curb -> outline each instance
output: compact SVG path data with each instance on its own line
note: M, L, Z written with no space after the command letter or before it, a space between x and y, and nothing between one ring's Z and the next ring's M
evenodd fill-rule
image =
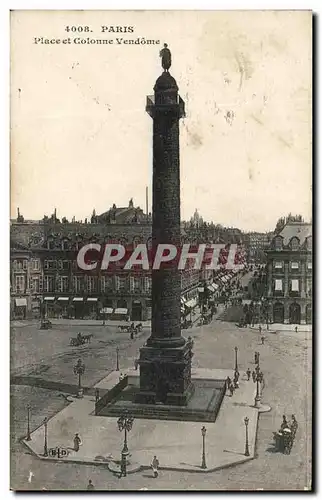
M70 458L64 459L58 459L49 457L45 457L34 452L32 449L24 439L20 440L36 458L49 462L53 462L61 464L66 463L78 464L79 466L83 465L96 466L103 466L107 469L114 474L116 472L109 470L109 463L115 461L112 459L105 462L101 461L89 460L75 460ZM255 459L255 449L254 451L254 455L250 457L244 458L236 461L232 463L205 469L190 469L183 467L168 466L159 467L159 470L178 472L201 473L209 473L228 468L231 468L242 464ZM150 470L152 466L138 464L135 470L127 471L128 475L142 470Z

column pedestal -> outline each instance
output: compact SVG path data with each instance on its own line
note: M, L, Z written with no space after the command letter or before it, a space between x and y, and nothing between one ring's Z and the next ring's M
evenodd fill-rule
M136 396L136 402L143 404L159 404L185 406L188 402L193 393L194 389L191 379L191 359L193 355L190 342L185 342L184 346L176 348L158 348L145 346L140 349L140 391Z

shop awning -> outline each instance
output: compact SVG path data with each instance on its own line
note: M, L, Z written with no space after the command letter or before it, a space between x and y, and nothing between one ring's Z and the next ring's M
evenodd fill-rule
M215 283L213 283L212 286L215 292L219 287L219 285Z
M44 300L47 301L54 301L55 299L55 297L44 297Z
M68 301L69 299L69 297L60 297L56 300L61 301Z
M107 307L104 308L100 310L101 314L112 314L113 312L113 308Z
M198 287L198 291L199 293L203 293L204 291L204 287Z
M25 298L16 298L15 300L16 306L20 307L23 306L27 306L27 299Z
M120 314L124 315L128 314L128 309L124 308L116 308L114 312L116 314Z
M98 298L95 298L91 297L86 299L88 300L86 301L91 302L97 302L98 300Z
M212 286L213 285L210 285L206 288L211 292L215 291L214 290Z
M74 297L73 300L73 302L82 302L83 301L83 297Z
M191 299L187 301L185 305L186 307L190 308L194 308L197 304L197 300L195 299Z

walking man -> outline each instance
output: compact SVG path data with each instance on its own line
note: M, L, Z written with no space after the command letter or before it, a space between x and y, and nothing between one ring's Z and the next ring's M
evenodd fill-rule
M74 451L78 452L80 447L82 443L81 439L78 433L76 433L74 439Z
M248 368L246 372L248 382L250 380L251 372L250 368Z
M264 344L265 338L263 334L261 337L261 342L263 346Z
M158 473L159 461L156 456L154 456L151 466L153 471L154 477L155 478L159 477L158 476Z
M231 383L229 387L230 392L230 396L232 397L234 393L235 388L234 387L233 383Z
M97 387L95 390L95 402L97 403L99 399L99 390Z
M254 384L256 381L256 373L253 369L252 373L252 377Z
M226 391L230 388L231 380L229 376L227 376L226 381Z

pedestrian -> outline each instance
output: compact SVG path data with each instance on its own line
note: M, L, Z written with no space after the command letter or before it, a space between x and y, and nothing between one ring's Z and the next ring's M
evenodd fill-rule
M261 337L261 342L263 346L264 344L265 338L263 334Z
M239 388L239 372L237 371L235 371L234 375L233 384L234 382L234 387L235 389Z
M229 376L227 376L226 381L226 392L229 388L231 383L231 380Z
M123 373L121 372L119 376L119 383L124 377Z
M120 473L119 478L123 477L122 476L126 477L126 456L123 452L121 455Z
M251 372L250 368L248 368L246 372L248 382L250 380Z
M87 490L95 490L95 488L93 484L91 479L90 479L87 486Z
M82 441L78 433L76 433L74 439L74 451L78 452L81 445L82 445Z
M139 369L138 368L138 363L139 365L138 360L139 359L135 359L134 366L135 366L135 370Z
M153 471L154 478L156 478L158 477L158 473L159 461L156 456L157 455L155 455L152 462L151 466Z
M285 415L283 415L282 419L281 430L283 430L287 428L288 429L289 429L289 425L288 423Z
M97 403L99 399L99 390L97 387L95 390L95 402Z
M256 373L253 369L252 373L252 377L254 384L256 381Z
M296 334L298 331L298 327L296 325L295 330Z
M260 324L259 326L259 333L263 332L262 331L262 328Z
M292 435L292 440L294 440L298 427L298 423L296 419L294 414L292 414L291 418L291 422L290 427Z
M232 382L229 387L230 392L230 396L232 397L234 393L235 388Z

